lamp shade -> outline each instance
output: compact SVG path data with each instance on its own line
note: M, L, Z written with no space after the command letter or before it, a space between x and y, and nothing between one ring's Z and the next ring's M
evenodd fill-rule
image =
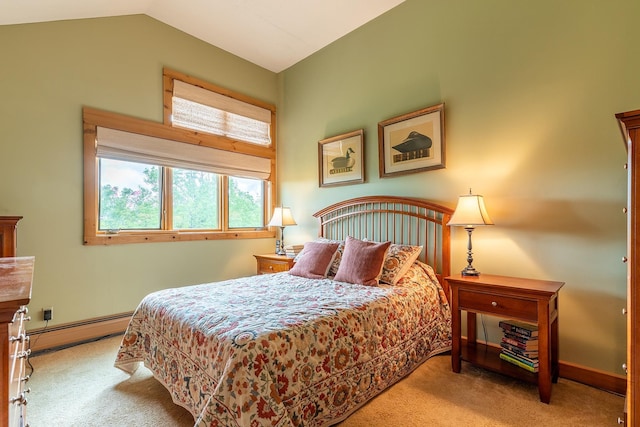
M283 227L297 225L292 215L290 207L275 207L274 211L268 226L272 226Z
M493 225L494 223L490 218L485 207L483 196L470 194L468 195L459 196L457 206L450 220L447 225L452 226L458 226L471 227L487 225Z

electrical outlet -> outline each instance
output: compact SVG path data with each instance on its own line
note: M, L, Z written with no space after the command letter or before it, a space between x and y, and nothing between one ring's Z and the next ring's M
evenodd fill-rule
M48 321L52 320L52 314L53 308L51 307L47 308L43 308L43 319L44 321Z

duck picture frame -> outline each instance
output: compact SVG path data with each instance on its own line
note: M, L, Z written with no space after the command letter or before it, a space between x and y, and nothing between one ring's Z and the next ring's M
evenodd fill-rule
M319 184L320 187L326 187L361 183L365 182L364 152L364 130L360 129L324 139L318 142Z
M445 168L444 102L442 103L378 122L379 158L379 174L380 178Z

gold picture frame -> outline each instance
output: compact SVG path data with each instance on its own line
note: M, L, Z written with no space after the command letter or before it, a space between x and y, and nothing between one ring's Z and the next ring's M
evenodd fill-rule
M318 142L319 187L327 187L363 183L365 178L364 155L364 130L360 129L324 139Z
M444 103L428 107L379 122L378 127L379 153L379 177L387 177L445 168Z

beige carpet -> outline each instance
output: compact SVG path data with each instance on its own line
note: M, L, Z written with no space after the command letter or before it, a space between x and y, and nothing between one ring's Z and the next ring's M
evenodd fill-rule
M581 426L615 426L623 408L625 398L563 379L553 386L551 402L548 406L538 401L537 387L463 364L462 372L454 375L450 368L450 355L441 355L428 360L409 376L389 389L348 418L338 427L404 426ZM54 352L32 356L31 361L35 371L29 385L32 391L28 397L28 422L31 427L66 427L193 426L194 419L187 411L173 404L167 391L153 377L148 370L141 368L131 377L112 366L121 337L113 337Z

